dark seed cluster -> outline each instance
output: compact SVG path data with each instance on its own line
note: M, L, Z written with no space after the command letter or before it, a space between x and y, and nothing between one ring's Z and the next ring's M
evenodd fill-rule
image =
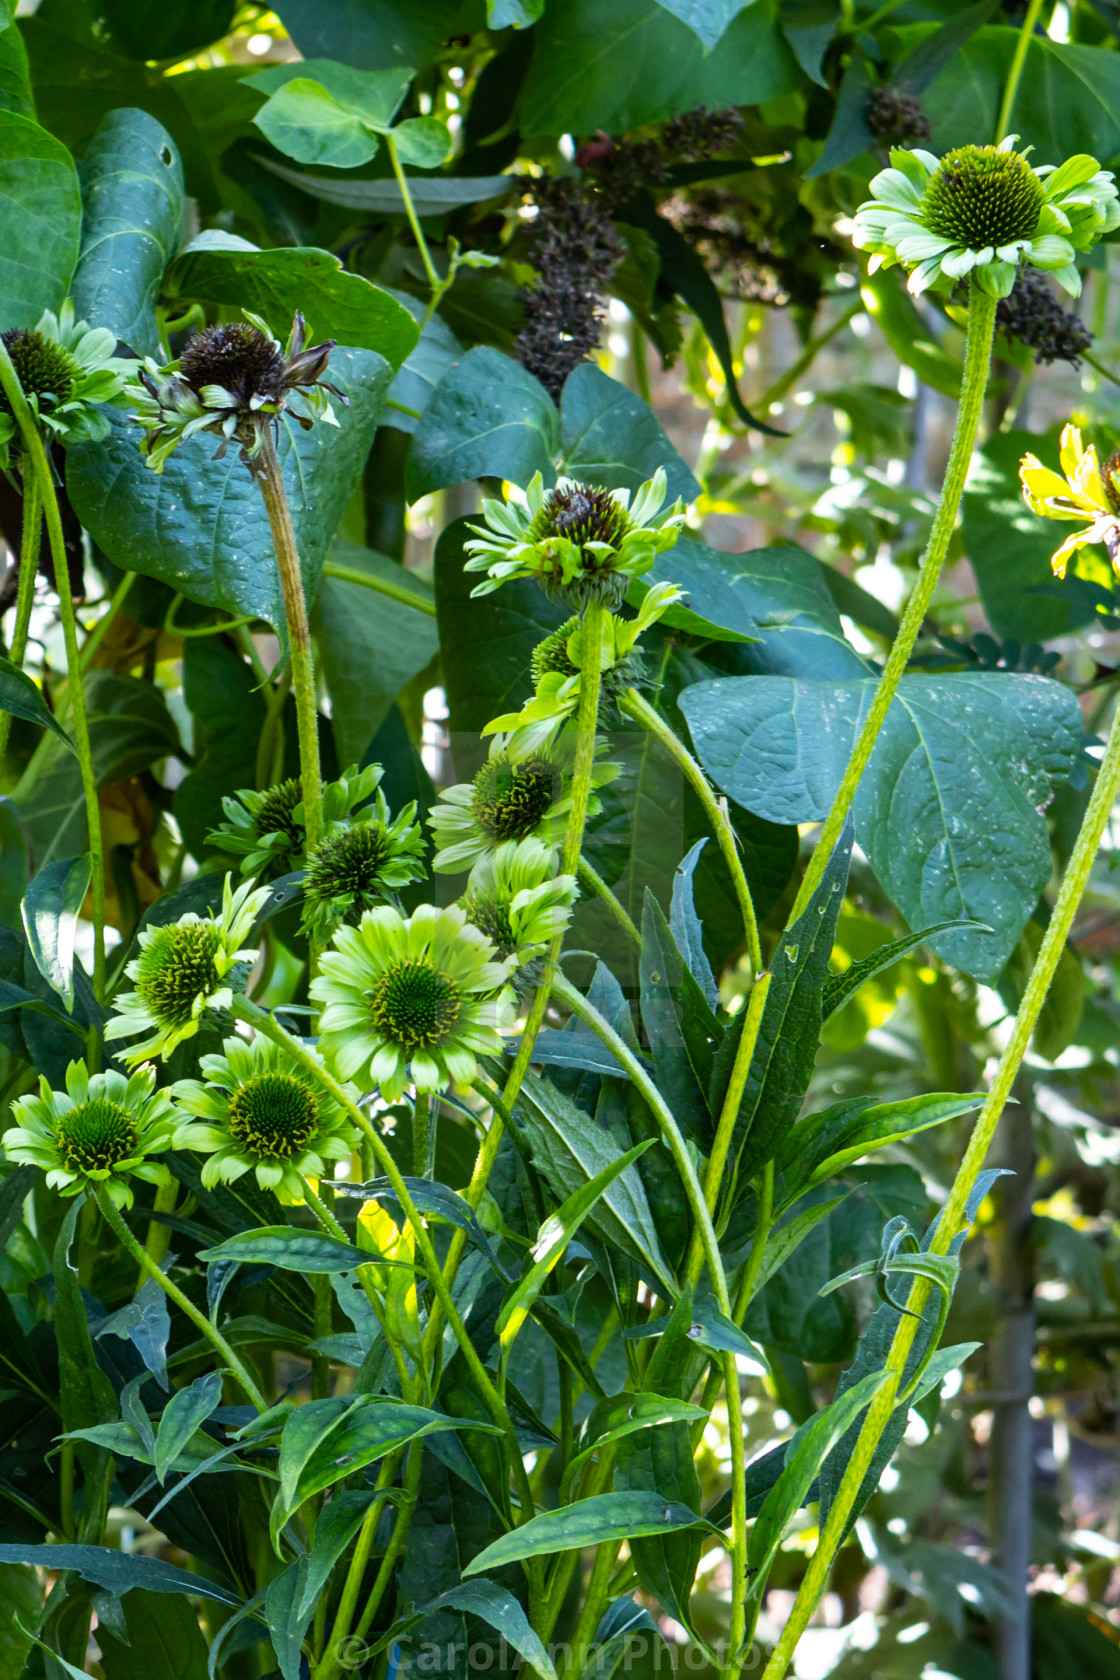
M28 395L42 400L52 398L56 406L65 403L72 392L75 364L66 349L37 332L22 328L12 328L0 335L7 350L22 389ZM11 414L10 404L0 388L0 411Z
M62 1163L71 1172L104 1171L125 1160L134 1152L138 1142L138 1127L134 1115L120 1103L96 1098L77 1105L60 1116L56 1124L55 1140Z
M299 849L303 843L303 834L293 817L294 808L302 801L302 785L299 778L290 778L269 789L259 806L254 818L254 832L259 839L273 833L283 833L294 848Z
M461 1010L461 1000L453 984L431 964L422 960L405 960L384 971L370 995L369 1007L375 1026L388 1038L401 1044L408 1054L437 1045L455 1026Z
M1036 362L1048 364L1060 359L1079 367L1079 358L1093 343L1093 334L1072 310L1065 309L1054 294L1041 271L1029 267L1021 270L1010 295L998 301L996 313L998 329L1034 349Z
M475 775L472 813L480 828L496 844L506 841L523 839L531 834L547 813L556 796L556 771L545 758L531 756L515 761L506 754L499 754L487 761Z
M538 271L537 284L522 294L523 325L514 347L518 361L557 399L570 372L598 347L605 304L603 296L625 251L601 202L570 179L545 178L534 184L533 196L539 210L530 258Z
M872 134L887 146L916 144L931 139L931 125L918 98L892 86L882 86L872 90L865 103L865 117Z
M286 364L281 349L248 321L209 326L196 333L187 344L180 361L180 375L197 395L207 386L219 386L230 392L238 405L249 403L254 396L278 401L286 389Z
M927 185L922 204L922 221L936 235L972 250L999 247L1034 234L1045 198L1043 185L1022 156L990 146L969 145L948 152Z
M607 490L600 486L576 483L557 487L547 497L533 525L532 540L539 541L550 536L563 537L583 547L591 541L617 545L627 528L627 513ZM584 564L597 565L592 555L584 555Z
M293 1074L270 1072L251 1077L232 1094L229 1103L229 1130L240 1149L266 1159L290 1160L303 1152L314 1135L318 1120L318 1104L315 1094Z
M135 988L159 1023L178 1027L190 1021L196 998L219 989L222 983L214 962L222 943L219 931L207 922L184 922L159 929L144 954L142 967Z

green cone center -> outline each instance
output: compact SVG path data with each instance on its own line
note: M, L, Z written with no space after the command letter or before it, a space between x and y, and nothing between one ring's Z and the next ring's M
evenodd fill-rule
M318 1122L318 1105L315 1095L294 1075L271 1072L251 1077L238 1087L229 1100L229 1130L240 1148L251 1154L275 1160L290 1160L304 1151L314 1135Z
M95 1098L77 1105L58 1117L55 1139L61 1161L69 1172L106 1171L134 1154L139 1138L139 1129L134 1115L122 1104L106 1099Z
M385 1037L402 1045L408 1054L439 1044L454 1027L461 1012L461 998L451 981L429 962L422 960L406 960L397 963L383 973L369 996L369 1008L375 1025Z
M534 522L534 537L538 540L562 536L583 548L586 543L594 541L617 545L625 531L627 523L626 512L607 490L599 486L578 484L560 485L550 493ZM585 562L593 558L585 555Z
M513 762L506 754L500 754L485 763L475 777L472 811L475 820L489 839L496 843L522 839L532 834L549 811L556 794L555 768L543 757L531 756Z
M1035 234L1046 197L1043 185L1022 156L990 146L963 146L947 153L926 187L921 212L924 225L936 235L972 251L1002 247L1018 239L1029 239Z
M262 799L253 818L255 835L259 838L275 833L283 833L294 847L299 848L303 842L303 833L294 820L292 813L303 797L300 779L293 778L284 781L268 790Z
M23 391L41 401L51 397L56 406L65 403L71 395L76 367L74 360L62 346L32 329L14 328L1 334ZM0 410L11 414L11 408L4 394L0 390Z
M341 897L352 898L371 893L377 889L381 873L388 859L390 849L381 825L374 822L359 822L341 833L322 842L309 862L305 891L310 899L323 899Z
M192 1020L196 1000L207 997L222 987L223 982L215 963L222 944L220 931L209 921L177 923L159 930L144 954L142 969L136 982L136 989L145 1004L159 1023L179 1027Z
M516 947L516 941L510 919L509 904L485 893L469 893L460 900L461 906L471 924L488 937L497 948L500 957L505 957Z

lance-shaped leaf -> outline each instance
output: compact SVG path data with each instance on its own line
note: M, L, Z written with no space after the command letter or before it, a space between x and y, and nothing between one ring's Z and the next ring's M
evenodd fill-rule
M199 1251L199 1258L207 1262L232 1262L270 1265L291 1271L324 1274L352 1271L356 1266L370 1263L376 1256L353 1245L320 1233L298 1230L289 1226L269 1226L235 1236L212 1248Z
M59 1545L27 1545L17 1543L0 1545L0 1562L30 1564L53 1571L69 1570L79 1575L82 1579L118 1596L137 1588L150 1592L179 1594L184 1593L211 1599L222 1604L237 1606L243 1601L232 1591L203 1577L178 1568L160 1559L137 1553L127 1554L109 1547L63 1543Z
M487 1259L497 1274L506 1281L511 1281L510 1274L501 1263L494 1248L469 1203L458 1193L440 1182L423 1178L405 1177L403 1181L418 1212L425 1217L444 1221L463 1232ZM335 1186L336 1194L384 1203L397 1224L404 1225L404 1215L389 1180L383 1178L364 1183L337 1182Z
M201 1426L221 1404L223 1380L220 1372L210 1372L194 1381L190 1386L173 1394L161 1416L154 1449L154 1467L161 1486L165 1481L168 1470Z
M852 1098L799 1122L788 1135L774 1165L783 1177L782 1194L785 1203L838 1172L861 1156L968 1112L984 1100L981 1094L959 1096L949 1093L933 1093L884 1104Z
M0 658L0 710L50 730L61 739L72 752L76 750L71 738L46 705L41 692L30 676L9 660Z
M703 1520L688 1507L647 1492L613 1492L577 1501L570 1505L542 1513L498 1539L473 1558L462 1573L473 1575L527 1558L578 1549L608 1541L665 1533L699 1524Z
M935 924L881 946L864 959L854 962L840 974L830 974L826 982L822 1002L822 1017L825 1021L842 1008L864 983L940 933L972 928L986 932L992 931L987 925L967 920L951 920Z
M454 1609L474 1615L492 1626L512 1648L520 1654L527 1665L546 1680L556 1680L555 1668L539 1637L533 1630L521 1605L509 1590L495 1582L485 1579L477 1581L465 1581L445 1592L423 1607L423 1615L430 1615L442 1609Z
M580 1449L565 1468L561 1491L573 1489L593 1455L607 1446L635 1433L677 1422L692 1423L708 1417L707 1411L689 1402L644 1391L626 1393L607 1398L596 1407L585 1422L577 1444Z

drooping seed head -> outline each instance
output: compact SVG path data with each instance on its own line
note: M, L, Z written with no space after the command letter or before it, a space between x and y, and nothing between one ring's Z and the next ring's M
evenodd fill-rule
M285 388L286 366L281 347L250 323L245 321L208 326L194 335L185 348L180 361L180 377L199 395L206 386L219 386L230 392L238 404L247 404L256 396L272 401L280 400Z
M239 1147L249 1153L273 1160L290 1160L302 1154L314 1135L320 1117L316 1095L295 1075L273 1071L251 1077L235 1090L229 1101L229 1130Z
M140 1138L135 1116L122 1104L103 1098L93 1098L77 1105L58 1116L55 1138L59 1156L66 1170L76 1173L109 1170L133 1154Z
M1036 231L1046 195L1043 184L1022 155L992 146L967 145L947 152L927 185L922 203L922 218L926 227L937 236L974 251L1005 246L1019 239L1029 239Z
M454 1028L461 1011L461 998L452 982L427 960L402 960L385 970L369 995L369 1009L375 1025L385 1037L402 1045L408 1054L435 1046Z

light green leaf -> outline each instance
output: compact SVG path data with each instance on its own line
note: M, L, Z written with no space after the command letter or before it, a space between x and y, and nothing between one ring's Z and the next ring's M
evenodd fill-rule
M33 958L44 978L64 1000L70 1013L74 1005L74 948L78 915L90 882L91 861L88 853L78 857L49 864L33 876L21 906L21 915Z
M405 66L379 70L358 69L351 64L323 57L312 57L281 64L271 65L243 79L246 86L269 96L295 81L310 79L324 88L341 107L375 130L384 131L389 128L407 92L416 71Z
M337 168L353 168L370 160L376 153L378 140L362 122L342 105L318 82L304 76L288 82L271 96L254 118L255 124L277 149L301 163L326 165Z
M420 168L437 168L447 160L452 148L452 137L445 123L432 116L422 116L405 120L392 131L399 159L402 164Z
M651 1492L631 1491L597 1495L542 1513L498 1539L475 1556L463 1571L464 1576L474 1575L531 1557L574 1550L608 1541L665 1533L693 1526L702 1520L692 1509Z
M208 1263L231 1261L252 1264L273 1265L285 1270L318 1274L352 1271L355 1266L369 1263L375 1256L350 1244L322 1234L283 1225L264 1227L229 1238L217 1246L199 1251L199 1258Z
M45 308L57 312L66 297L79 253L82 208L78 176L71 154L56 138L28 117L11 110L0 110L0 323L5 328L34 326Z

